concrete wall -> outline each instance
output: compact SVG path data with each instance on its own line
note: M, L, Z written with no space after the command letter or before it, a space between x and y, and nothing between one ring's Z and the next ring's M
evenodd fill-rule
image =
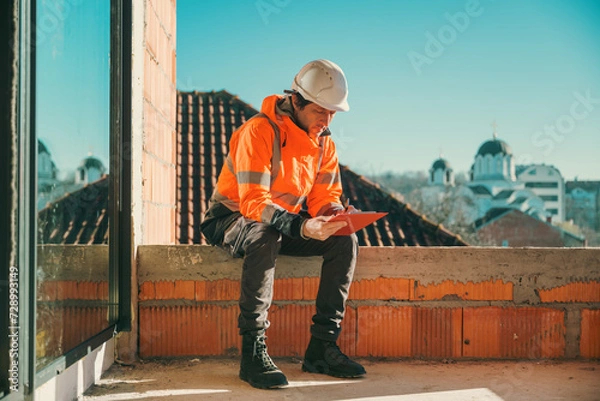
M508 248L417 248L369 247L361 249L339 345L350 355L384 357L451 358L600 358L600 249ZM164 357L190 355L238 355L241 341L236 326L241 260L231 258L220 249L206 246L182 245L178 246L143 246L138 249L138 262L140 334L139 349L141 357ZM273 305L270 312L269 349L273 355L302 356L308 340L320 268L319 258L280 257L277 269Z
M75 400L81 399L82 394L92 385L98 381L103 373L112 365L114 356L114 340L111 339L92 351L87 355L50 380L35 389L34 400L54 401Z
M171 244L175 242L176 218L176 78L176 0L134 0L132 4L132 135L131 140L132 182L131 186L132 208L133 253L131 257L135 259L137 246L144 244ZM119 358L124 361L134 361L137 357L138 322L137 309L137 293L138 289L136 263L132 267L132 331L120 333L118 337L118 346Z

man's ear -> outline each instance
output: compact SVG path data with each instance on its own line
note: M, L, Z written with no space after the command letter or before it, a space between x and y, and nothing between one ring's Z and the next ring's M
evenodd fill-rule
M298 97L296 93L295 92L291 94L291 99L294 107L297 108L299 107L298 101Z

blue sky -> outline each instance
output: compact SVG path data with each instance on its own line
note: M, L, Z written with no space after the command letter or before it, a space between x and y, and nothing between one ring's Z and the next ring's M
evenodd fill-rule
M101 160L107 169L109 168L109 105L110 1L57 1L37 0L37 28L38 34L36 43L36 127L38 138L42 140L48 148L59 171L59 178L64 178L65 174L76 169L84 158L90 154Z
M566 179L600 179L600 1L516 0L382 0L373 2L341 0L251 0L245 1L177 0L177 89L206 91L225 89L258 108L265 96L289 88L294 75L307 61L319 58L330 58L344 69L349 83L351 111L337 114L331 128L339 150L341 162L362 173L397 172L427 170L441 152L458 172L468 170L480 145L492 137L492 123L496 120L498 137L510 144L518 163L545 163L557 166Z

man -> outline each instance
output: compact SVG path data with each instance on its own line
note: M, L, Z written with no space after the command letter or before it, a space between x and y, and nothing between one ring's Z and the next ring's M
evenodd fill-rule
M235 257L244 257L241 281L240 310L238 325L242 339L241 379L258 388L277 388L288 384L285 376L272 361L267 352L265 330L269 327L268 310L271 304L276 257L280 254L299 256L324 256L322 270L309 342L302 367L304 371L327 374L337 377L357 377L365 375L365 369L342 353L336 344L354 271L358 249L356 236L333 236L346 222L328 222L331 216L344 210L340 198L342 191L337 154L328 127L336 112L349 110L347 99L348 91L345 75L339 66L329 60L316 60L305 65L294 78L291 91L287 91L285 96L273 95L264 99L260 113L249 120L233 133L229 146L229 154L220 174L216 188L201 226L202 232L211 244L223 246ZM300 210L305 203L308 214Z

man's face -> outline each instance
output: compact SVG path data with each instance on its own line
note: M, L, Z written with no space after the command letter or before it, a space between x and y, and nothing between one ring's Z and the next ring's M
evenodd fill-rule
M310 103L302 109L296 108L296 119L301 128L308 132L312 136L317 136L330 124L336 112L334 111L328 110L314 103Z

